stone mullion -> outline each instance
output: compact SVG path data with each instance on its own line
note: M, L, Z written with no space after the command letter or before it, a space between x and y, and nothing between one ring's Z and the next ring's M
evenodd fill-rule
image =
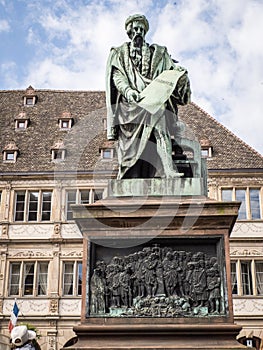
M239 295L243 295L242 281L241 274L241 263L239 258L237 261L236 267L237 281L238 296Z
M250 195L250 189L248 186L246 189L246 207L247 219L250 220L251 220L251 210Z
M1 219L6 222L9 221L10 206L11 190L11 186L12 185L8 184L3 192L2 205L4 210L3 211L1 210L4 214L2 218Z
M37 295L37 291L38 287L37 289L38 273L38 263L36 260L34 263L34 273L33 288L33 297L36 297Z
M61 182L59 182L59 184L54 187L52 195L52 202L51 213L52 215L51 220L53 220L55 222L61 222L62 220L62 192L63 194Z
M255 261L256 260L252 259L251 263L251 267L252 283L253 295L257 295L257 290L256 275L256 266Z
M59 286L60 280L59 282L58 276L60 276L60 250L59 246L55 247L55 248L53 252L53 259L50 263L50 269L51 271L49 275L49 294L52 296L58 296L59 294Z

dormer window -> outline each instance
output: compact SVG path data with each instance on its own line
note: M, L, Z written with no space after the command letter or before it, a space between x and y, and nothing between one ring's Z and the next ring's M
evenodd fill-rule
M29 86L26 90L26 92L24 96L23 97L24 105L27 106L33 106L35 105L37 100L37 96L33 87L31 86Z
M114 154L114 149L110 148L105 148L107 149L101 149L101 155L103 159L112 159Z
M51 155L52 161L63 161L65 159L66 153L66 149L64 145L63 141L59 141L53 145L51 149Z
M115 147L114 146L114 141L107 141L103 143L101 148L99 149L100 153L102 159L112 159L114 156Z
M18 130L23 130L27 129L27 128L29 124L29 118L27 118L25 112L24 114L23 112L19 114L17 118L15 118L15 129Z
M66 151L62 150L53 150L53 160L63 160L65 158L64 153Z
M203 158L211 158L213 154L213 148L211 144L210 140L206 139L202 139L200 140L201 148L201 154Z
M62 130L68 130L72 128L73 124L73 118L72 118L70 113L69 112L66 112L62 113L61 119L60 117L58 121L59 124L59 128Z
M3 150L2 152L3 154L3 161L6 162L15 163L17 159L19 150L18 149L18 148L14 142L10 142Z
M31 106L35 104L34 97L25 97L25 105Z
M26 127L26 121L24 120L19 120L21 121L17 121L16 124L16 128L19 129L26 129L27 125Z
M5 160L10 161L15 161L15 151L6 151L5 154Z

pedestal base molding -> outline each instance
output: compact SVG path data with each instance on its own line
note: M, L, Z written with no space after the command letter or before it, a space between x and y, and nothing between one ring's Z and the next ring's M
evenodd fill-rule
M145 350L164 349L170 349L181 350L185 349L208 350L239 350L247 348L237 342L235 338L239 332L241 327L233 324L211 325L202 325L198 324L188 325L169 324L163 325L145 324L107 325L84 325L76 326L74 330L78 337L78 342L69 349L74 350L98 350L104 349L119 350L123 349L136 350L147 349Z

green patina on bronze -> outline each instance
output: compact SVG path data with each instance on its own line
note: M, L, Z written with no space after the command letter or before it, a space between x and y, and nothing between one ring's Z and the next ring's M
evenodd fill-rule
M150 45L145 42L145 35L149 28L148 20L142 15L133 15L126 20L125 28L131 41L117 47L112 48L108 59L106 76L107 124L107 135L109 140L118 140L117 150L119 166L118 179L131 178L153 178L156 174L156 170L161 169L162 176L166 178L176 178L182 175L173 167L171 137L176 129L177 117L177 104L186 105L190 100L190 85L186 69L178 66L168 53L166 48L156 44Z

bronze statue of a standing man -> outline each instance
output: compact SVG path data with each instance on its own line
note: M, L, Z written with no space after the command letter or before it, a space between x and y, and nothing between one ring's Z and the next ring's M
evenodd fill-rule
M145 16L136 14L128 17L125 23L125 28L131 41L125 43L119 47L112 48L109 57L107 67L107 85L106 89L107 111L107 135L109 140L118 140L117 155L118 153L119 170L118 179L131 178L153 178L157 172L166 178L172 178L180 176L173 166L172 156L171 137L176 127L177 117L177 104L184 105L190 101L190 85L186 70L175 63L168 53L166 48L156 44L150 45L145 42L145 36L149 28L149 23ZM145 96L158 105L157 111L151 112L140 106L141 94L145 90ZM162 85L161 90L156 89L144 90L154 81ZM168 71L172 71L171 79L168 72L168 83L160 74ZM164 100L159 99L161 94L163 97L163 90L167 96ZM173 89L169 91L172 85Z

